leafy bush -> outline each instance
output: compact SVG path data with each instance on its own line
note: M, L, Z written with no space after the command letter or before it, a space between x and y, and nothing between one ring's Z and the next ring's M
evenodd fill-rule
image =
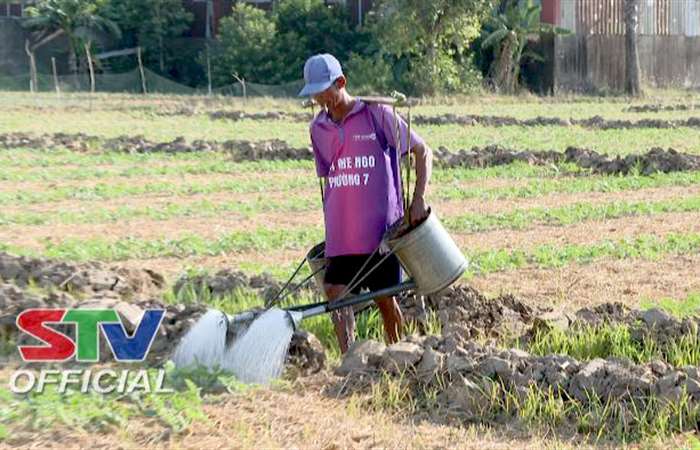
M277 62L273 57L276 37L276 26L270 17L262 10L245 4L238 4L233 9L231 16L222 19L220 23L219 48L212 60L212 76L214 84L221 85L230 84L235 81L233 74L250 81L263 82L271 82L277 78L278 67Z

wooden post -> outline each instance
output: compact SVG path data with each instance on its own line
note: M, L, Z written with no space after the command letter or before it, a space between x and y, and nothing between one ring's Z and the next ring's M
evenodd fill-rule
M55 92L56 90L57 95L60 95L60 88L59 86L57 73L56 62L55 57L51 57L52 67L53 79L55 87Z
M235 72L233 75L236 80L241 84L242 88L242 92L244 100L245 102L247 99L247 95L246 84L244 79L239 77Z
M29 57L30 67L30 92L34 93L38 91L38 85L36 63L35 57L33 49L29 46L29 40L25 40L25 51Z
M85 43L84 46L87 58L88 66L90 77L91 89L91 93L95 93L95 83L94 70L90 53L89 47L89 43Z
M141 46L137 47L137 57L139 68L142 86L142 90L143 94L147 94L147 89L145 76L141 53Z
M207 40L206 47L206 55L207 67L208 89L208 95L211 96L212 94L212 86L211 73L210 54L209 43Z

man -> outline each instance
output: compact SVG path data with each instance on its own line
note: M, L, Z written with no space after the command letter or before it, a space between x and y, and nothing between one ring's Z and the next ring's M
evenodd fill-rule
M409 142L416 161L416 184L410 207L411 223L416 224L428 216L429 211L425 195L432 168L432 152L414 131L409 138L405 121L399 117L398 122L400 147L396 142L397 121L391 108L386 105L367 104L350 96L346 90L346 80L339 61L329 53L309 57L304 67L305 85L299 96L310 96L322 109L311 123L310 131L318 176L325 178L324 197L324 211L326 242L325 255L329 260L324 279L326 294L330 302L341 296L350 283L361 278L385 257L378 249L385 231L393 224L402 219L404 214L399 163L399 159L408 149ZM372 291L396 285L401 281L401 269L396 255L390 255L354 289L352 293L358 293L363 287ZM375 300L382 316L387 339L391 344L399 340L403 317L395 297L386 297ZM345 353L354 340L355 323L352 308L346 308L331 315L341 351Z

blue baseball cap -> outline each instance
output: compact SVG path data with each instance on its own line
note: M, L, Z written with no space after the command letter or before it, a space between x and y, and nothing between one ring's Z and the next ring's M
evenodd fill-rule
M299 92L298 96L310 96L322 92L332 85L333 82L341 76L343 76L342 68L338 60L332 54L319 54L311 57L307 60L304 66L304 75L305 85L303 89Z

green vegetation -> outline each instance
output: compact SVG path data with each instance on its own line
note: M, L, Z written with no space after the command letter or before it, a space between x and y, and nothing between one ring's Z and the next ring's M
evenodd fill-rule
M74 133L81 132L108 138L123 135L143 135L148 139L156 141L169 141L181 135L189 141L197 139L224 141L231 139L257 141L264 139L280 139L295 147L307 147L309 143L308 127L307 123L282 120L260 121L251 120L231 121L211 119L206 115L160 117L136 112L118 111L95 111L89 114L69 110L61 113L39 113L37 120L28 123L15 111L0 111L0 133L23 131L40 134L57 132ZM642 152L654 147L673 148L679 151L700 154L700 128L680 128L658 129L653 128L597 130L573 126L569 127L553 126L524 127L514 126L495 127L451 125L419 125L416 129L431 147L436 149L443 146L453 151L493 145L519 150L552 150L563 151L570 146L587 148L612 155L623 155ZM454 112L446 108L445 113Z
M109 159L107 155L123 155L122 153L108 152L78 158L62 159L46 157L39 151L28 151L28 160L7 159L0 158L0 163L7 162L8 169L0 175L0 181L28 182L33 181L55 181L124 178L152 176L156 177L213 174L258 174L265 176L287 174L291 171L298 171L300 176L315 177L313 162L309 160L296 160L274 161L266 160L239 162L233 162L226 153L195 153L191 155L206 155L206 158L172 158L165 154L154 154L147 158L135 156ZM578 166L571 164L535 166L520 162L506 165L483 168L436 168L434 175L434 182L461 181L470 181L488 178L504 178L515 179L549 177L583 173ZM63 162L79 165L79 169L60 167ZM25 167L25 163L35 162L29 169ZM109 167L97 167L108 163ZM36 157L38 161L32 161L31 157Z
M184 163L173 165L156 165L166 161L147 161L155 165L137 165L136 160L130 166L105 168L95 167L68 168L54 167L49 169L43 168L29 170L25 169L9 169L0 174L0 181L26 182L33 181L53 181L107 179L141 177L156 177L217 174L237 175L264 172L280 172L280 174L291 171L298 170L305 174L313 174L313 166L311 161L260 161L239 163L228 160L223 157L211 157L203 161L190 164Z
M460 186L463 180L474 180L472 172L480 169L449 169L442 173L436 170L436 178L444 181L434 189L434 197L444 200L454 200L474 198L491 199L532 198L556 193L613 192L675 186L689 186L700 182L700 172L675 172L667 174L659 173L648 176L633 175L619 176L563 177L556 178L534 179L522 185L482 188L471 186ZM149 194L191 195L224 192L247 193L278 191L296 191L300 189L317 189L315 177L309 176L292 179L284 179L268 184L263 183L258 179L230 180L207 183L159 181L137 185L130 183L99 183L93 186L59 186L47 191L30 191L0 192L0 202L6 205L22 205L51 202L73 199L86 200L102 200ZM500 170L482 169L487 174L498 175ZM517 171L522 169L504 167L503 171ZM524 176L534 175L534 171L523 171Z
M684 392L677 401L665 401L655 396L641 399L636 402L624 402L612 396L602 399L594 395L583 401L568 397L564 398L552 388L545 389L533 384L521 390L490 379L476 380L481 390L480 399L473 404L468 420L488 426L514 422L536 433L545 435L565 433L578 434L588 443L605 445L635 442L649 442L656 439L664 439L680 432L697 432L700 419L700 405L693 401L690 394ZM349 401L351 409L385 411L403 417L409 417L422 413L434 416L444 414L450 416L450 412L441 410L437 398L447 385L448 381L438 376L427 384L414 384L406 373L397 377L385 373L378 381L371 384L366 394L354 394Z
M648 176L633 175L621 176L597 176L572 178L566 177L554 179L533 180L523 185L490 188L462 187L454 185L444 184L435 189L435 196L441 199L454 200L469 198L479 198L487 200L522 198L535 198L550 194L561 193L568 194L586 192L616 192L652 188L676 186L688 186L696 184L700 181L700 171L698 172L675 172L667 174L659 173Z
M169 257L214 256L230 252L262 251L285 249L303 250L311 244L322 240L323 232L322 228L284 229L260 228L254 230L233 232L213 239L205 239L196 235L186 235L173 239L168 238L149 240L129 237L113 240L99 238L81 239L74 238L55 242L45 241L43 250L39 251L0 243L0 249L23 255L40 255L44 257L75 261L86 261L93 260L112 261ZM463 251L471 263L465 277L533 266L541 268L554 268L573 263L588 264L604 258L625 259L641 259L656 260L666 255L691 253L700 250L700 233L670 233L665 236L643 235L615 241L611 240L586 244L572 244L561 246L544 244L531 249L495 250L477 252ZM272 267L261 267L252 262L256 270L268 270L273 274L283 273L285 263L281 262Z
M590 203L577 203L555 208L542 208L520 209L502 213L481 215L475 214L468 214L456 217L449 217L443 220L445 226L452 231L458 232L479 232L497 229L527 229L539 224L557 226L562 226L594 220L609 220L623 217L640 216L648 216L667 213L688 212L695 212L700 211L700 196L653 202L633 202L619 201L598 204Z
M165 181L141 184L127 183L112 184L102 183L87 187L72 186L57 187L49 191L39 192L32 191L0 192L0 202L6 205L22 205L60 201L73 199L80 200L104 200L137 195L154 194L184 195L207 194L218 192L251 193L269 191L269 187L254 178L246 180L230 180L207 183L177 183ZM314 180L310 178L298 178L296 179L280 180L273 186L274 190L283 191L314 187Z
M645 299L640 302L643 309L658 308L662 309L677 317L682 318L690 315L694 315L700 313L700 293L692 293L682 299L663 298L657 300Z
M473 254L465 253L472 264L464 276L468 277L478 274L484 274L501 271L513 270L529 266L544 268L562 267L570 263L587 264L604 258L623 259L645 259L654 260L670 254L683 254L695 252L700 249L700 234L694 233L670 233L663 237L652 235L639 235L634 238L615 241L609 240L601 242L586 244L571 244L559 247L547 244L541 245L529 250L496 250Z
M202 409L203 402L200 388L185 375L177 373L171 365L166 370L166 382L172 380L180 385L172 393L147 394L136 392L127 395L86 393L70 389L64 394L58 393L56 385L48 385L43 393L32 393L20 396L13 394L4 386L0 388L0 442L11 439L14 430L30 431L34 432L52 429L61 426L85 432L117 432L129 419L148 418L154 419L162 426L170 429L176 433L184 432L194 422L205 422L207 418ZM152 384L155 385L156 369L148 369ZM165 387L176 386L172 384Z
M681 367L689 365L695 366L700 364L700 335L696 328L676 339L672 339L663 344L659 344L657 339L651 334L638 339L633 336L628 325L618 325L588 326L577 327L572 330L561 330L553 328L545 332L536 333L527 348L530 352L537 355L560 354L570 356L578 360L590 360L596 358L607 358L611 357L626 358L636 363L644 363L656 360L661 360L675 367Z

